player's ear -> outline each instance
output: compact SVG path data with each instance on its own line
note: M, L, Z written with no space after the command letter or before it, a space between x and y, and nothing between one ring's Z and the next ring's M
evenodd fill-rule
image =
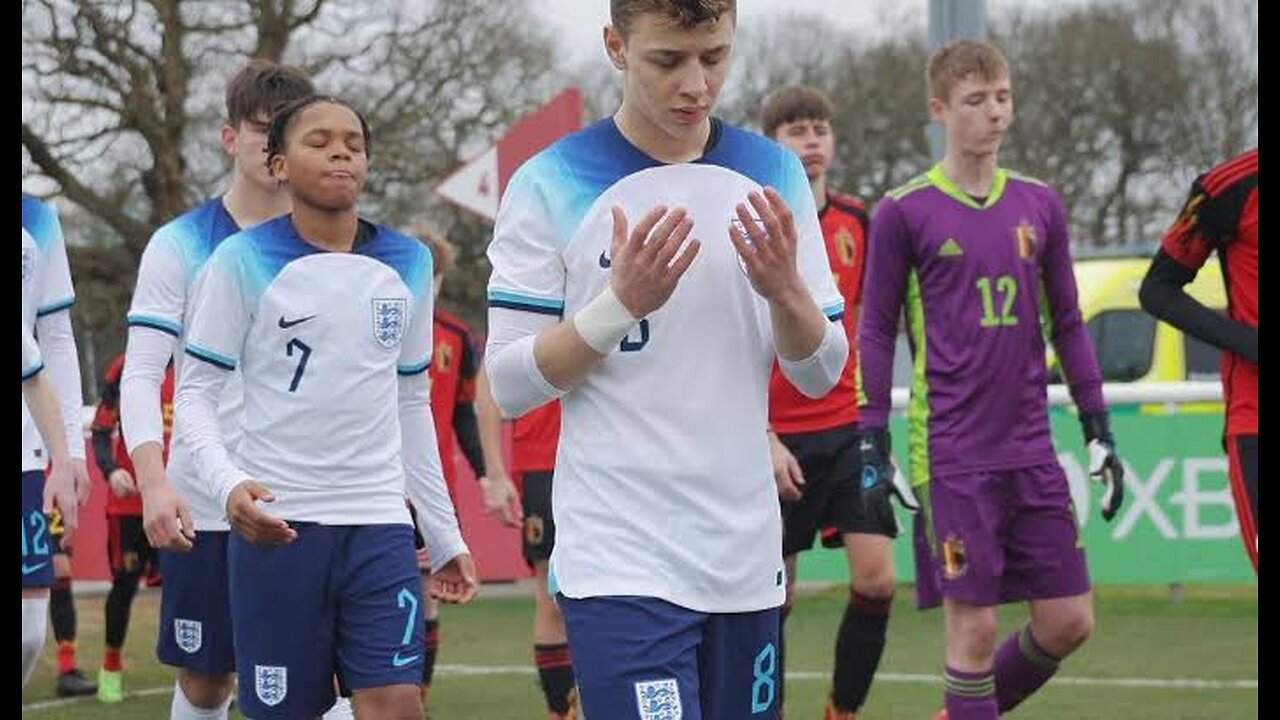
M624 53L625 42L620 32L613 25L606 25L603 29L603 37L606 50L611 62L617 70L626 70L626 61Z
M234 156L234 147L237 136L237 129L228 123L224 123L220 130L220 141L225 153L229 156Z
M941 124L944 120L944 114L946 107L946 103L942 100L936 97L930 97L928 101L928 108L931 118L935 121Z
M281 153L271 156L268 162L268 165L271 176L276 180L278 185L285 185L288 181L288 175L287 164L284 155Z

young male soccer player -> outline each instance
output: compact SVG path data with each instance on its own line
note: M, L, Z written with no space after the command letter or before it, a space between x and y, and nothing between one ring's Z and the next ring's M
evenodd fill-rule
M56 464L47 481L44 472L51 453L47 414L38 426L23 398L22 419L22 680L25 687L44 643L48 611L49 588L54 580L47 512L59 511L65 531L63 543L68 545L77 523L77 506L89 501L89 480L85 462L85 445L80 418L82 400L78 357L68 311L75 300L62 230L54 209L24 194L22 198L22 290L21 307L23 332L38 338L41 363L56 394L67 460Z
M930 554L916 558L921 588L940 583L946 617L946 711L952 720L989 719L1012 709L1050 678L1060 662L1086 640L1093 622L1089 577L1067 482L1052 445L1046 401L1046 363L1039 309L1048 313L1047 328L1065 370L1090 450L1092 474L1107 481L1102 510L1105 519L1113 517L1122 499L1121 468L1109 429L1097 362L1078 309L1064 205L1047 185L998 167L997 150L1013 116L1008 65L999 50L984 41L960 40L945 45L929 61L930 115L946 128L946 153L938 166L886 195L872 220L866 275L859 348L866 398L861 417L864 495L890 492L888 420L894 340L904 302L915 368L909 419L910 471L922 494ZM1030 600L1032 621L996 647L997 605L1014 600Z
M432 273L430 252L416 240L358 218L356 204L367 173L369 131L365 120L344 102L312 96L287 105L272 119L266 152L271 171L292 196L292 213L243 231L223 242L210 258L193 302L185 351L191 361L180 377L176 417L180 434L190 443L200 477L225 510L234 531L227 552L242 710L250 717L315 717L333 704L335 672L359 717L420 717L423 651L422 596L406 492L417 509L433 568L433 594L445 601L466 602L475 594L475 572L443 480L423 373L431 361ZM244 427L234 459L218 434L217 405L223 386L236 366L243 369Z
M471 341L470 330L464 322L436 305L433 315L433 352L428 374L433 419L444 476L451 500L456 504L456 448L461 448L477 479L485 477L486 467L479 434L475 404L478 363ZM445 275L452 269L456 250L447 239L425 228L418 227L409 229L410 235L424 240L431 254L434 271L432 286L434 299L438 301ZM425 648L422 691L424 703L428 700L439 646L439 604L427 594L424 598ZM430 586L430 559L420 556L424 594ZM415 542L421 552L423 543L415 518Z
M101 397L91 426L95 460L108 485L106 509L107 521L107 545L112 584L105 603L105 651L98 684L99 700L110 703L122 701L122 652L130 618L132 605L138 586L144 575L154 572L158 558L143 529L143 508L122 434L118 433L120 385L125 358L121 354L106 369ZM162 416L164 420L164 450L168 449L172 418L173 372L170 362L161 389Z
M157 654L161 662L181 669L171 708L171 719L225 718L233 686L235 664L226 574L228 529L223 510L201 485L187 442L176 435L165 467L162 386L171 359L179 379L188 363L174 352L186 338L186 319L195 281L213 250L231 234L289 211L289 194L270 176L265 163L266 129L272 115L287 102L312 94L312 83L300 70L254 59L229 81L226 91L227 120L221 131L222 148L232 160L232 177L227 192L177 217L156 232L145 250L128 319L130 329L121 388L122 430L135 468L147 537L160 552L163 581ZM233 445L241 423L242 406L238 379L231 381L221 403L222 437Z
M490 331L486 364L495 400L509 417L561 397L563 414L553 496L557 535L551 563L568 631L585 716L618 718L738 718L776 714L778 609L785 597L781 526L766 437L768 376L776 357L788 378L808 396L819 397L835 386L847 356L847 341L839 321L844 305L829 273L812 196L799 158L777 144L710 117L731 60L735 15L733 1L614 0L604 38L610 60L624 75L624 98L617 114L559 141L524 164L506 190L491 246Z
M1196 179L1181 213L1166 234L1140 289L1141 306L1153 315L1224 351L1221 375L1228 408L1225 432L1231 487L1246 551L1257 573L1258 565L1258 198L1258 150L1252 149L1218 166ZM1214 250L1219 254L1228 292L1228 310L1225 316L1200 304L1184 291Z
M477 388L476 408L488 474L481 480L487 512L505 524L522 527L522 555L534 574L535 610L533 632L535 665L551 720L576 720L578 703L572 661L563 617L548 588L548 562L554 548L555 524L552 509L552 486L561 418L559 402L553 402L534 409L513 422L510 476L502 452L502 416L488 386L487 374L481 373Z
M809 399L795 389L775 366L770 383L770 441L775 481L782 501L784 558L787 572L787 603L781 612L784 625L793 599L797 554L811 548L817 531L832 526L838 533L837 542L844 547L850 574L850 595L836 639L832 686L825 715L829 720L851 719L865 700L885 645L886 629L896 581L890 545L898 529L887 495L877 495L874 503L860 500L855 330L862 285L868 219L864 206L856 199L829 191L826 175L834 155L834 109L827 97L811 87L791 86L772 93L761 109L762 132L795 152L803 162L821 222L831 272L845 303L844 330L850 341L849 357L836 388L820 400ZM779 677L785 669L780 656Z

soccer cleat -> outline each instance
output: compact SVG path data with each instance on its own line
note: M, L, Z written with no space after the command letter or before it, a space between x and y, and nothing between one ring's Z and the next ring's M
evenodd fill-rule
M97 697L101 703L118 703L123 701L124 697L122 685L122 671L99 670L98 678Z
M95 694L98 689L97 685L85 677L79 669L73 669L65 673L60 674L56 682L55 692L60 697L86 696Z
M933 716L932 720L949 720L949 716L948 712L945 707L941 709Z

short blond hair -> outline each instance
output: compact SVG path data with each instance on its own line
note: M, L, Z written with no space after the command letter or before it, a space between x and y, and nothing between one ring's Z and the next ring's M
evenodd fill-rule
M933 54L929 60L926 78L929 90L929 97L938 99L945 103L950 102L950 94L956 85L970 75L975 75L980 79L988 82L1008 77L1008 63L1003 53L993 43L970 39L957 39L947 43Z
M454 265L456 256L456 248L445 236L423 225L413 225L406 229L406 233L423 240L431 252L434 269L434 275L441 276L451 271Z

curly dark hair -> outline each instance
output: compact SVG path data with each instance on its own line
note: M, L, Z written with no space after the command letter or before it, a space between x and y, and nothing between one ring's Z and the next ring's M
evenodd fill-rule
M267 134L266 162L269 168L273 158L284 153L288 132L301 111L314 104L325 103L340 105L352 111L359 120L364 141L366 157L371 153L371 131L365 116L349 102L332 96L312 95L295 100L284 106L272 117Z

